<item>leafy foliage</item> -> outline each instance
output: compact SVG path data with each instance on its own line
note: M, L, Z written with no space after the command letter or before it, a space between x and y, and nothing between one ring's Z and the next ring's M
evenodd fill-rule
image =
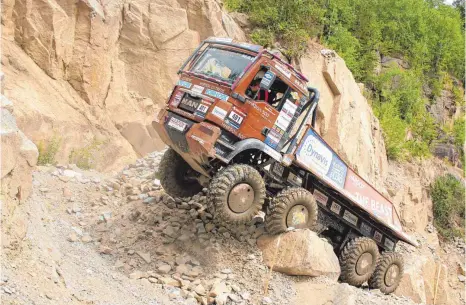
M449 173L447 175L437 178L431 187L431 193L433 202L434 224L440 233L447 238L458 236L464 237L465 213L464 199L465 197L465 186Z
M427 112L424 105L429 103L428 98L434 99L445 87L445 80L449 78L460 79L464 84L465 48L464 25L464 0L456 0L453 6L444 4L442 0L260 0L225 0L226 8L248 14L255 29L251 35L252 41L265 46L272 46L278 41L288 57L297 57L304 52L309 38L316 38L338 52L343 58L357 80L365 83L376 92L371 98L385 134L388 155L392 158L403 158L409 156L428 156L430 143L437 135L437 126ZM396 66L385 71L380 75L376 75L375 69L379 63L380 58L385 56L394 57L405 63L410 69L404 70ZM452 92L458 105L464 106L464 93L459 86L452 86L448 89Z
M376 115L379 117L385 137L388 157L392 159L404 159L408 156L423 157L430 155L429 147L432 142L437 136L436 124L425 108L426 101L423 97L422 92L422 84L414 71L404 70L397 68L392 68L387 70L379 76L374 78L374 83L378 90L374 97L373 105Z
M55 135L53 137L47 140L44 140L40 141L37 145L39 154L38 159L38 165L40 165L55 164L56 162L55 158L57 154L61 144L62 140L59 136Z
M75 163L79 168L86 169L94 168L95 158L101 146L106 142L95 139L92 142L81 148L72 150L69 156L69 163Z

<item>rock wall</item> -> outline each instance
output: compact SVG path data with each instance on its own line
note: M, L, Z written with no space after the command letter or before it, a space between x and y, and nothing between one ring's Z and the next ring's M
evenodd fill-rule
M27 224L27 220L26 215L17 212L17 207L25 201L31 193L32 189L32 172L37 162L38 156L38 151L36 146L18 128L15 117L13 115L13 104L1 94L0 122L1 160L1 196L2 206L1 210L2 226L2 246L5 248L17 247L26 234Z
M244 33L215 0L140 0L136 1L86 0L8 0L3 2L2 21L2 68L6 75L5 93L17 106L17 118L19 127L36 143L55 137L60 139L61 146L56 157L58 162L67 163L72 150L85 148L95 142L103 143L93 158L98 170L109 170L119 168L140 156L152 151L161 149L163 145L150 125L155 105L164 103L176 79L176 71L201 40L209 36L228 36L245 41Z
M321 94L317 120L319 132L332 148L353 168L364 178L375 185L379 190L386 194L383 185L383 180L388 168L388 163L381 129L378 120L374 115L371 108L363 94L361 89L354 79L351 72L346 66L345 61L333 51L325 49L320 45L310 42L309 50L297 64L299 68L309 80L308 85L318 88Z

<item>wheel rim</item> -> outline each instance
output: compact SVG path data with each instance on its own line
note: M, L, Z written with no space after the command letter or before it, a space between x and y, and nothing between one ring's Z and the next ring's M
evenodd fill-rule
M309 213L307 209L304 205L294 205L290 210L287 215L286 224L287 222L287 227L292 227L297 229L306 228L308 222L309 214Z
M242 213L247 211L252 205L254 201L254 193L253 189L249 184L245 183L240 183L232 188L228 197L228 203L229 207L233 212L238 213Z
M371 269L373 262L373 258L371 254L366 252L367 253L363 253L359 258L356 264L356 271L358 274L359 275L364 275L368 273Z
M399 267L396 265L391 265L387 270L386 274L385 275L385 284L389 287L394 285L395 284L400 273Z

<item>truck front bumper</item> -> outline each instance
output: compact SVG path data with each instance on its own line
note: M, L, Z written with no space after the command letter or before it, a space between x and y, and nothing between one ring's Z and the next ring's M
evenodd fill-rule
M208 177L209 175L206 169L210 159L216 156L215 144L221 133L220 127L204 122L199 123L188 119L166 109L160 109L152 122L153 127L164 142L167 145L173 149L195 170L201 174Z

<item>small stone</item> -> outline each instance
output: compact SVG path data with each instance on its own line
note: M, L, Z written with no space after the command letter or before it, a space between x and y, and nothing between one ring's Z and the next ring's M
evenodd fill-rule
M225 305L228 299L228 294L224 293L222 294L217 296L215 299L217 305Z
M207 232L211 232L215 227L216 226L212 223L208 223L205 225L205 229Z
M249 300L250 298L250 293L248 292L243 292L245 293L241 293L241 297L245 300Z
M91 242L93 240L91 236L87 234L83 236L81 240L82 242L87 243Z
M272 304L272 301L270 297L263 297L262 302L262 304Z
M132 255L136 252L134 250L130 249L129 251L128 249L128 254L131 255Z
M220 270L222 271L220 272L224 274L228 274L232 273L232 270L227 268L227 269Z
M466 277L462 275L458 275L458 278L460 282L465 282L466 278Z
M13 294L13 292L9 287L5 286L4 285L3 289L5 293L9 294Z
M142 284L150 284L149 280L145 278L142 278L141 281Z
M154 283L158 283L158 279L154 277L150 277L148 278L149 282Z
M73 242L75 242L79 240L78 235L74 232L73 232L69 234L68 237L68 241Z
M99 253L104 254L111 254L112 250L111 248L107 246L101 245L99 248Z
M164 277L160 279L161 283L165 285L176 287L181 287L181 285L179 281L174 279L170 277Z
M229 294L228 296L232 301L236 303L240 301L240 297L234 294Z
M158 272L162 274L166 274L170 272L172 268L171 267L171 266L167 264L162 264L164 265L159 266L157 270L158 270Z
M139 271L135 271L129 275L130 279L139 279L143 277L143 272Z
M231 287L233 291L239 293L240 291L240 287L238 285L234 284L232 284Z
M112 216L112 212L108 211L103 213L102 212L102 216L105 222L108 222L111 218Z
M181 275L184 274L188 274L190 268L186 264L182 264L176 267L176 273L181 274Z
M200 284L199 285L195 287L194 291L199 295L203 296L206 295L206 291L204 287Z
M146 252L139 251L135 252L148 264L151 263L151 258L150 253Z

